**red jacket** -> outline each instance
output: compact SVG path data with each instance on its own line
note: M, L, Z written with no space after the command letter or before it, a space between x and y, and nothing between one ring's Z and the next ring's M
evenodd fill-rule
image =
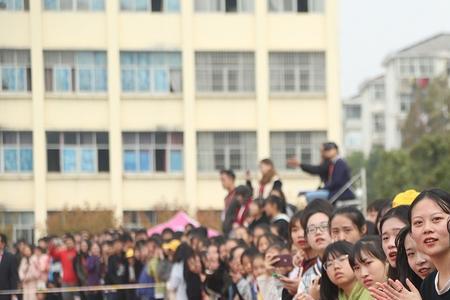
M62 282L69 284L77 284L77 277L74 270L73 261L77 253L75 248L71 249L61 249L63 250L58 249L54 246L51 246L49 250L50 255L55 259L60 261L62 267L63 273Z

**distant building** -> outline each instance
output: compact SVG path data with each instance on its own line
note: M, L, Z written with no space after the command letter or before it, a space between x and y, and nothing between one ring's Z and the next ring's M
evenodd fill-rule
M306 163L320 163L320 145L327 140L342 142L339 88L338 22L339 0L161 0L157 1L117 0L16 0L0 2L0 219L0 225L12 225L14 238L31 237L45 232L47 216L58 216L63 208L86 205L112 210L125 226L140 227L143 218L155 220L159 210L185 208L191 213L222 210L225 193L220 184L218 172L224 167L236 170L239 183L243 182L245 171L249 169L256 175L258 160L271 156L283 181L283 188L287 198L295 200L298 190L317 187L317 178L286 167L286 159L294 155Z
M347 154L356 151L362 151L367 157L374 146L380 146L387 150L397 149L401 147L402 141L401 132L402 124L406 118L414 98L414 90L418 88L425 88L431 79L450 72L450 34L444 33L429 38L387 56L383 63L385 70L385 74L366 81L360 86L357 96L343 100L343 130L344 144ZM360 133L357 128L361 129ZM356 108L359 104L360 108Z
M386 98L386 111L385 115L386 131L385 149L388 150L400 148L402 143L401 130L402 122L404 122L413 101L414 87L426 87L430 79L445 74L449 68L450 62L450 33L444 33L433 36L387 56L383 64L386 70L385 76Z

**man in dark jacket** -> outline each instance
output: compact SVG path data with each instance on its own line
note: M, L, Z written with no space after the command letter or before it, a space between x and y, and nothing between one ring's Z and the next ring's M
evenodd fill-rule
M324 152L324 156L329 163L327 173L328 174L327 179L323 188L313 192L306 193L306 197L309 202L316 199L333 199L351 178L351 173L350 169L347 164L339 155L338 146L332 142L328 142L323 145ZM354 199L355 196L351 190L348 188L338 195L336 200L345 200Z
M18 271L18 267L16 259L13 254L6 251L7 239L6 235L0 233L0 291L13 290L17 289L17 287L19 280ZM0 295L0 300L8 300L15 299L17 295Z
M105 279L105 283L109 285L127 284L129 275L128 272L128 262L124 255L123 248L124 243L123 239L120 237L114 241L113 248L114 254L109 257L108 262L106 275ZM107 296L108 300L126 300L126 290L119 290L116 292L108 293Z

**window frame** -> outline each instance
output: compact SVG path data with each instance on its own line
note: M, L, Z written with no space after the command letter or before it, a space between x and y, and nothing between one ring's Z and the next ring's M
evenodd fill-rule
M16 131L4 130L0 132L0 175L13 174L32 174L34 170L33 139L33 135L32 131ZM5 154L5 150L16 150L16 170L6 170ZM22 167L22 150L27 150L31 151L31 168L28 170L24 170ZM15 144L4 144L4 133L10 133L15 135L16 140ZM22 143L21 134L26 134L30 136L30 143Z

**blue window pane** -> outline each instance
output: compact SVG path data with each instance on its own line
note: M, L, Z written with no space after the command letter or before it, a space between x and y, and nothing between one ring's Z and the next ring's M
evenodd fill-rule
M121 0L120 3L121 10L131 10L132 8L132 1L128 0Z
M70 89L70 69L58 68L55 71L56 82L56 86L55 90L58 91L69 91Z
M134 91L134 71L132 70L122 70L121 74L122 84L122 91Z
M26 73L25 68L18 68L17 71L17 90L20 91L25 91L26 89Z
M140 69L136 72L138 72L138 78L137 76L138 86L138 90L141 91L149 91L150 89L150 80L149 78L150 74L148 69Z
M74 149L67 149L67 148L63 150L63 172L75 172L76 170L76 150Z
M106 91L107 89L107 74L106 69L96 69L95 72L95 90L98 91Z
M180 5L179 0L166 0L166 10L170 12L179 12L180 10Z
M78 73L79 77L78 79L79 81L79 87L80 91L91 91L93 90L92 83L92 70L88 69L80 69Z
M150 159L150 155L149 151L147 151L141 150L139 153L140 171L150 171L150 166L151 164Z
M22 0L15 0L15 10L24 10L24 1Z
M155 86L155 91L160 92L164 92L169 91L169 85L167 73L165 70L155 70L154 74Z
M95 54L95 65L98 66L106 66L106 54L103 52L98 52L96 53Z
M92 0L92 10L95 11L104 11L105 9L104 4L104 0Z
M44 8L47 10L57 10L57 0L45 0L44 3Z
M33 167L33 160L32 153L32 149L20 149L20 170L23 171L32 171Z
M171 150L170 153L170 170L173 171L181 171L183 167L182 156L182 151L180 150Z
M13 68L9 67L5 67L3 68L2 69L2 89L5 90L12 91L16 90L16 70Z
M133 150L125 150L124 153L124 167L125 171L137 171L137 161L136 152Z
M149 10L149 0L135 0L136 6L136 11L144 11Z
M16 149L5 149L4 152L4 159L5 171L8 172L17 171L18 169L17 160L17 156L18 154Z
M94 56L94 52L91 52L83 51L76 54L76 59L77 65L93 65L95 60Z
M121 65L129 65L133 64L135 55L133 54L135 53L126 52L124 52L120 54Z
M81 152L81 171L86 172L95 172L96 168L95 167L95 151L92 149L83 149Z

